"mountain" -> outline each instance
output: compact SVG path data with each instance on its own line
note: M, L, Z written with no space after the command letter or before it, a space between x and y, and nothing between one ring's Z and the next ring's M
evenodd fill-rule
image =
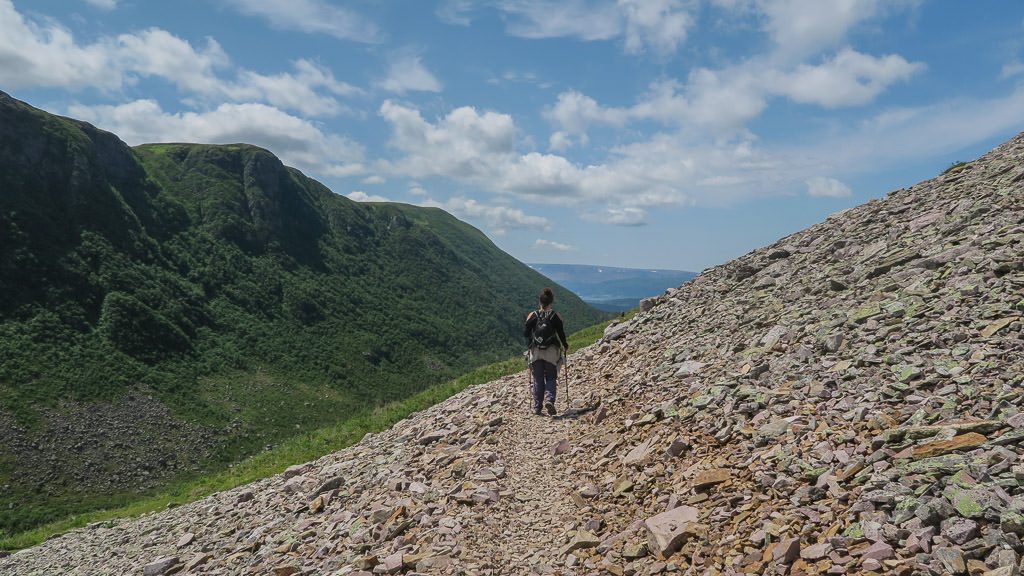
M268 479L158 514L81 529L0 561L0 570L18 574L167 573L386 574L408 573L519 574L1016 574L1024 551L1024 410L1024 133L975 162L842 213L721 266L658 298L651 308L607 329L602 342L574 353L560 408L570 396L572 408L559 418L535 417L526 410L520 376L473 387L356 445Z
M696 277L696 273L686 271L637 269L600 266L553 264L528 264L535 270L557 282L579 295L583 300L595 307L610 312L619 312L636 308L642 299L659 295L669 288L676 287Z
M216 469L285 438L446 380L472 367L520 352L522 318L548 280L498 249L479 231L440 210L396 204L360 204L340 196L259 148L246 145L153 144L130 148L114 135L77 121L47 114L0 92L0 388L0 531L19 530L66 513L107 505L173 477ZM564 290L557 303L572 330L595 323L605 316Z

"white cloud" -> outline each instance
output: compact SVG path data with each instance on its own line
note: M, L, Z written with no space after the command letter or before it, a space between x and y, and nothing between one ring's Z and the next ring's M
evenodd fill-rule
M117 6L118 0L84 0L89 4L99 9L104 10L114 10Z
M755 7L765 18L765 27L780 52L788 56L799 58L816 52L823 49L833 48L842 43L851 28L873 16L878 9L879 0L756 0Z
M571 137L565 131L556 131L549 136L549 149L557 152L566 150L572 146L573 144Z
M104 38L87 45L77 43L69 31L52 22L41 25L22 18L9 0L0 0L0 63L0 83L10 88L26 87L93 88L103 91L116 91L150 77L162 78L177 87L181 92L211 100L242 102L261 101L312 116L336 114L346 109L335 97L359 93L358 89L336 79L330 70L308 60L293 62L294 72L266 75L243 69L233 70L228 56L214 39L208 37L203 46L198 47L162 29L152 28L133 33ZM234 71L236 79L224 78L221 73Z
M312 116L338 114L346 109L336 98L319 93L318 88L339 96L348 96L360 93L359 89L347 83L337 80L329 69L308 60L299 60L294 63L295 73L281 73L273 75L265 75L246 70L240 71L238 82L234 85L226 86L222 91L236 101L251 100L262 100L276 106L293 110Z
M782 96L799 103L812 104L830 108L868 104L893 83L905 80L925 67L920 63L911 63L897 55L876 57L846 49L817 65L802 64L791 69L771 68L766 60L752 60L720 70L701 68L692 70L685 85L669 79L653 83L634 105L627 107L605 107L587 95L572 90L559 94L555 104L544 111L544 116L565 133L583 136L591 125L605 125L621 128L632 122L653 121L680 127L707 131L715 135L731 135L742 131L747 123L760 115L767 107L771 97Z
M1019 60L1015 60L1005 64L1002 68L1000 78L1005 79L1010 78L1024 73L1024 63Z
M537 239L534 243L534 248L542 250L553 250L561 252L568 252L576 250L573 246L566 244L544 239Z
M132 145L149 142L189 142L219 144L248 143L266 148L280 157L284 163L321 176L350 176L364 171L362 147L341 136L324 132L310 122L263 104L222 104L212 111L170 113L164 111L154 100L138 100L115 106L95 106L73 105L68 110L69 115L88 121L113 132Z
M422 186L414 182L409 185L408 191L410 195L421 197L428 197L428 192Z
M502 235L513 229L533 229L546 230L550 229L550 223L546 218L526 214L523 210L506 206L485 204L471 198L455 197L444 202L440 202L430 199L423 201L421 205L441 208L462 219L484 222L495 235Z
M498 4L499 9L512 16L506 28L511 35L527 38L541 38L572 37L588 41L613 39L622 33L623 23L622 15L613 2L588 2L584 0L509 0Z
M1024 123L1024 86L1018 86L1008 95L985 99L950 99L924 106L889 109L874 116L848 131L820 141L796 153L805 155L809 161L850 172L879 169L913 160L930 159L997 137L1014 136Z
M696 9L696 2L689 0L498 0L488 3L505 15L508 35L536 39L568 37L586 41L603 41L621 38L625 52L634 54L644 52L649 48L660 53L674 52L696 22L692 14ZM475 10L473 3L465 0L449 0L442 4L437 13L443 21L454 24L469 25Z
M836 179L818 176L806 180L807 190L807 194L812 197L843 198L848 197L852 195L852 191L848 186Z
M624 208L608 208L604 211L593 213L587 213L583 215L584 219L609 224L623 226L640 226L646 224L646 213L643 209L632 207Z
M377 25L356 12L323 0L221 0L226 4L243 13L263 18L274 28L310 33L321 33L348 40L365 43L377 43L383 39Z
M110 64L121 67L124 73L161 77L171 82L184 91L205 94L217 93L223 89L214 69L226 67L230 59L214 39L207 38L205 48L197 50L188 42L164 30L152 27L137 34L123 34L117 37L115 46L109 55Z
M359 202L389 202L392 201L385 197L377 195L370 195L363 191L357 190L349 193L347 197L352 200Z
M680 0L618 0L618 7L626 14L625 35L625 50L630 53L639 53L644 51L645 46L649 44L657 51L664 53L674 52L678 44L684 41L690 28L694 25L694 19L687 7Z
M1007 96L989 100L957 100L920 108L891 109L850 130L805 138L798 145L764 147L753 134L743 131L717 138L692 137L685 132L659 133L633 143L612 148L604 160L583 166L560 155L518 151L516 141L517 127L510 116L462 107L430 123L416 110L389 102L382 109L382 116L392 125L392 144L403 154L379 168L385 172L416 178L439 177L470 185L479 191L522 201L577 208L589 220L619 225L639 225L653 206L728 206L749 198L785 194L804 188L810 194L844 195L848 188L839 180L867 169L879 170L909 161L935 157L1008 132L1008 127L1024 125L1024 86Z
M377 83L385 90L401 94L410 91L440 92L442 88L440 81L423 65L421 57L407 55L396 59L391 64L387 76Z
M372 175L360 180L364 184L373 185L377 185L385 183L387 181L382 176L376 175Z
M881 57L866 55L847 48L841 51L834 57L816 66L802 64L790 73L779 75L771 81L773 91L797 102L817 104L829 108L867 104L893 83L904 80L925 68L924 63L911 63L897 55L888 55Z
M467 26L471 25L472 19L471 14L474 8L474 0L442 0L434 12L440 20L445 23L454 25Z
M120 50L118 41L110 37L86 46L77 46L70 31L52 22L40 24L27 20L18 13L10 0L0 0L0 63L0 84L7 89L25 87L49 87L78 88L94 86L112 90L120 89L127 81L118 58L113 58Z
M504 162L503 157L514 155L517 131L511 116L490 112L479 113L471 107L457 108L433 125L423 119L418 110L385 100L380 109L380 115L392 125L393 133L390 144L407 155L393 163L390 169L415 178L440 175L458 179L472 179L493 174L495 166Z

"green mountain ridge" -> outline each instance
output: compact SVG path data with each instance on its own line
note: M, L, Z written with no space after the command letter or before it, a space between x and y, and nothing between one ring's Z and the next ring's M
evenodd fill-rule
M257 146L242 145L147 144L133 148L89 124L48 114L0 93L0 294L0 436L8 440L0 448L0 532L21 530L61 514L104 505L113 492L133 493L153 488L169 478L216 469L298 432L342 418L355 410L401 398L485 362L505 358L519 350L522 317L547 279L498 249L482 232L438 209L386 203L362 204L337 195ZM570 331L595 323L605 317L566 290L555 288Z

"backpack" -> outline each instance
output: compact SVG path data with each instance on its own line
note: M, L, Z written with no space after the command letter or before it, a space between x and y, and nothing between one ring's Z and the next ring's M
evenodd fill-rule
M545 349L553 342L557 341L557 331L555 327L554 320L555 314L554 310L538 310L535 314L536 321L532 333L530 343L530 348L535 347L539 349Z

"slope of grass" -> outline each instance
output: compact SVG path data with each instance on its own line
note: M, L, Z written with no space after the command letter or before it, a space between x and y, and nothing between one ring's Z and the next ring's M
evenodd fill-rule
M288 439L272 449L249 458L225 470L206 476L181 481L155 494L143 496L125 494L109 497L106 508L83 514L78 514L0 539L0 550L12 551L36 545L51 537L91 523L136 516L193 501L216 492L229 489L280 473L290 465L310 461L323 455L356 444L365 434L383 431L412 414L430 407L471 386L484 383L525 370L522 358L517 357L480 367L450 381L430 387L404 400L390 402L360 413L337 424L320 428L309 433ZM573 334L569 337L571 350L578 350L598 341L608 322L588 327Z

